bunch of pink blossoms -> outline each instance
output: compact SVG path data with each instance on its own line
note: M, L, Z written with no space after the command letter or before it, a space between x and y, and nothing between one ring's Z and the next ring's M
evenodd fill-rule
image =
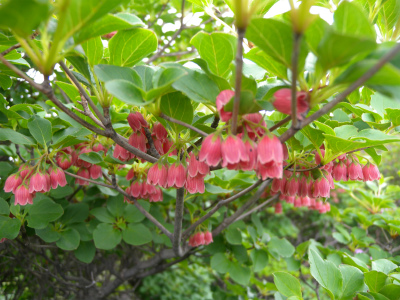
M55 166L51 166L47 169L38 167L33 167L27 164L22 164L19 168L18 172L13 174L7 178L4 188L5 193L11 192L14 194L15 198L14 204L26 205L27 204L33 204L33 199L36 193L45 193L60 186L64 186L67 184L64 172L62 169Z
M189 246L195 247L203 245L207 245L213 242L213 240L212 233L208 231L204 232L198 232L192 235L189 239Z

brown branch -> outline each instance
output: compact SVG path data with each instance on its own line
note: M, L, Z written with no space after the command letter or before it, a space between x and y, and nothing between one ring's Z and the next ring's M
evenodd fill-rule
M174 228L173 239L172 243L174 252L178 257L181 257L183 252L180 243L181 243L182 233L182 226L184 207L184 188L180 188L176 190L176 196L175 217L175 221Z
M291 120L291 116L289 116L280 121L276 124L274 125L270 128L269 129L270 132L272 132L282 126L289 122Z
M299 127L297 116L297 80L298 64L298 60L300 48L301 34L294 32L294 41L293 45L292 62L292 75L291 96L291 111L292 127L296 129L297 128Z
M146 127L144 127L146 137L148 141L150 147L148 151L148 153L154 157L159 158L160 158L160 155L156 149L154 143L150 130Z
M243 58L243 41L246 29L247 28L238 28L237 32L238 32L237 50L235 59L236 63L235 84L235 93L234 98L232 115L231 124L231 133L236 136L237 128L238 118L240 103L240 97L242 80Z
M63 61L60 61L59 63L61 67L79 91L82 99L83 101L86 100L87 102L93 110L102 123L105 124L105 119L98 108L97 107L93 102L89 95L87 94L85 90L79 82L66 65Z
M259 188L253 196L245 203L231 216L227 218L212 232L213 236L215 236L219 234L226 228L231 224L237 220L244 212L248 208L258 200L264 191L265 189L272 181L271 179L268 179L261 184Z
M311 123L330 111L332 108L342 101L355 90L368 80L388 62L396 56L400 51L400 44L397 44L373 66L358 79L349 86L346 90L341 93L333 100L329 102L320 109L306 119L302 121L301 128L294 128L292 127L279 137L281 142L284 142L294 135L298 131Z
M207 138L208 134L197 128L191 125L186 123L179 120L177 120L171 117L166 115L163 113L162 112L159 116L164 119L176 124L181 125Z
M279 197L279 194L277 194L268 199L264 202L257 206L247 212L243 214L238 218L235 221L235 222L243 219L255 212L256 212L263 208L269 204L270 204Z
M100 182L90 179L88 179L84 177L76 175L67 171L64 171L64 173L72 177L86 181L102 186L112 189L114 189L115 188L111 185L110 185Z
M311 168L305 169L298 169L300 168L294 169L285 169L285 170L293 172L304 172L311 171L315 169L317 169L323 167L323 165L319 164Z
M81 104L84 110L84 115L85 115L91 119L94 123L100 127L105 128L104 123L100 122L93 114L88 105L88 103L83 95L81 94L80 96L82 101L80 102L78 101L79 104Z
M16 153L19 157L23 163L26 163L26 161L22 156L20 152L20 148L18 144L16 144L15 143Z
M21 47L20 43L18 43L14 45L0 53L3 57L4 56L11 52L12 51L17 49ZM33 33L30 38L33 39L40 33L37 31Z
M224 200L219 201L215 207L214 207L207 213L198 220L192 224L184 231L182 239L184 240L188 238L192 231L199 225L209 218L217 211L223 206L227 205L228 204L246 194L259 186L262 182L262 180L259 180L249 187L241 191L229 198Z

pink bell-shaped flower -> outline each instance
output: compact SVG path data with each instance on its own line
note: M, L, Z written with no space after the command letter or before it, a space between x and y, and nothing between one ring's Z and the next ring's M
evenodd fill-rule
M315 180L313 187L313 197L316 198L321 197L326 198L330 196L330 184L328 180L323 176L322 176Z
M88 179L90 178L90 174L88 169L84 168L80 168L77 173L78 176ZM78 184L81 185L86 186L90 184L89 182L83 179L78 178L74 181Z
M283 152L282 145L278 138L275 136L270 137L266 135L259 141L257 149L257 154L258 162L262 164L264 164L268 163L272 161L282 164L283 162Z
M186 169L181 162L177 162L173 164L168 168L168 175L167 186L170 187L180 188L183 187L186 181Z
M55 189L59 186L64 187L67 183L64 171L60 168L54 167L50 167L48 171L50 176L50 183L52 188Z
M185 188L187 189L188 193L192 194L199 193L204 193L205 189L204 181L204 177L199 175L195 176L197 177L193 177L187 176L185 184Z
M222 159L221 146L221 138L219 135L213 134L209 134L203 141L202 146L199 153L199 161L201 162L205 162L207 165L212 166L218 166Z
M347 181L348 179L348 172L346 164L341 160L339 162L334 165L332 172L332 177L337 181Z
M157 139L163 142L166 141L168 134L167 130L165 128L161 123L157 122L155 123L154 124L152 130L153 130L152 135L155 135Z
M367 163L363 168L362 170L363 172L364 181L370 181L379 180L381 177L379 170L376 165L369 163Z
M24 184L22 184L16 188L15 192L15 196L14 205L21 204L19 205L33 204L33 201L34 193L29 193L29 191L26 185Z
M292 176L292 177L288 179L286 184L285 187L284 194L288 195L289 196L295 196L299 194L299 189L300 185L299 180L296 176Z
M161 189L157 188L156 188L154 193L149 196L149 201L152 202L159 202L163 201L163 194Z
M364 178L362 169L360 164L358 161L352 160L354 161L350 163L348 167L348 176L349 180L363 180Z
M246 153L250 160L246 161L241 161L238 166L240 170L247 171L251 171L256 169L257 163L257 144L251 140L249 139L244 140L244 145Z
M234 95L235 94L234 91L228 90L224 90L220 92L216 99L216 104L218 112L219 112L221 121L226 122L227 122L231 119L232 115L232 112L226 112L224 111L224 107L230 100Z
M15 193L16 188L21 185L22 181L22 180L21 176L17 173L15 173L8 177L5 183L4 187L4 191L7 193L11 192Z
M136 131L138 132L131 133L133 134L129 137L128 142L130 145L138 149L143 152L146 152L147 150L146 146L147 140L146 136L140 131Z
M126 161L130 159L131 159L132 156L130 152L124 148L117 144L115 147L113 154L113 157L122 161Z
M156 163L149 169L147 177L147 183L150 184L154 185L158 185L162 187L167 187L168 171L167 166L164 164L160 163Z
M244 144L242 140L235 136L231 135L229 135L222 143L221 147L222 159L222 166L225 167L229 165L237 164L241 162L248 162L249 158Z
M29 193L40 192L42 193L47 192L50 190L50 179L48 175L39 171L35 173L34 173L30 179L29 182Z
M192 151L189 155L189 158L187 162L188 164L188 169L187 167L188 175L191 177L195 177L199 175L200 176L205 177L210 171L209 167L206 163L198 161L195 154Z
M142 114L139 112L135 112L129 114L127 119L130 126L133 130L134 132L138 131L143 127L148 127L148 123L147 122L144 118Z
M94 165L90 166L89 171L90 177L93 179L97 179L101 177L102 175L102 170L101 166L93 164Z
M283 209L282 207L282 203L281 202L277 202L274 206L274 210L275 214L279 214L282 213Z
M291 89L287 88L283 88L285 89L281 89L274 93L274 99L273 103L272 103L276 110L285 114L291 115ZM296 93L297 101L297 116L300 120L303 118L302 115L304 113L309 109L309 105L306 99L307 99L307 93L303 91Z
M208 245L213 242L213 240L212 233L208 231L207 230L204 234L204 244L207 245Z

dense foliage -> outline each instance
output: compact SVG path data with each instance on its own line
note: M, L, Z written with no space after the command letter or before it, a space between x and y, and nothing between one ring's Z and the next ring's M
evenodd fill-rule
M272 13L287 3L279 0L166 0L162 1L110 0L0 0L0 175L2 188L0 194L0 276L2 299L120 299L136 297L143 299L357 299L400 300L400 212L396 203L400 195L397 160L400 122L400 0L366 1L289 1L288 11L277 15Z

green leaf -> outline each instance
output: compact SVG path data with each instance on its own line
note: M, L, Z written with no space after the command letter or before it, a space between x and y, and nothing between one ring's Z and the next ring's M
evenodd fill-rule
M287 76L287 68L284 64L280 63L263 51L257 47L253 47L248 53L244 55L244 57L254 62L259 66L266 70L267 71L271 74L283 79L288 79Z
M250 255L253 262L253 271L255 272L259 272L261 271L268 265L269 257L267 252L263 250L259 249L255 249L251 251Z
M128 204L125 208L123 215L124 219L128 222L133 223L133 222L138 223L144 220L145 216L132 204ZM142 200L138 200L138 202L146 211L150 211L150 203L147 201Z
M293 33L290 25L274 19L265 19L255 18L250 23L246 33L246 38L252 42L279 63L282 64L288 68L291 68L292 53L293 47ZM299 59L299 72L303 67L307 53L305 43L306 42L302 42L301 45Z
M93 66L99 63L103 57L103 46L102 41L100 37L96 37L89 40L83 43L82 44L82 48L83 48L87 58L89 65Z
M216 98L220 91L216 83L213 82L206 74L196 71L192 70L188 70L188 74L173 83L172 87L180 91L186 95L192 100L196 102L205 103L209 102L215 104Z
M68 251L74 250L78 248L80 241L80 236L77 230L70 228L60 232L60 238L56 243L57 246L62 249Z
M309 258L311 267L310 268L312 276L317 280L319 284L329 291L332 296L338 299L342 290L343 282L343 278L341 273L337 267L332 262L324 260L314 250L310 249L309 254Z
M231 265L232 264L230 260L228 259L224 253L217 253L212 256L210 264L211 264L211 268L220 273L226 273L230 271Z
M137 71L132 68L101 64L94 66L94 71L100 81L106 82L112 80L119 79L128 81L137 87L142 90L143 86L142 80Z
M60 233L57 231L55 231L55 227L50 224L45 227L46 228L41 229L37 229L35 230L36 234L37 235L44 241L47 243L50 243L58 241L60 238Z
M235 227L229 227L225 235L226 238L228 242L229 243L233 245L241 245L242 241L242 238L241 233L239 229Z
M4 29L11 29L20 36L24 37L28 37L40 24L42 22L48 18L50 10L50 3L46 1L34 0L10 0L2 3L0 10L0 27Z
M345 265L340 265L339 268L343 278L343 287L341 297L342 299L353 298L356 294L358 292L363 290L364 286L364 276L363 272L356 268L351 266Z
M153 84L154 88L150 90L146 93L144 95L145 100L151 100L171 91L171 87L174 82L181 78L188 73L182 68L168 67L170 68L161 69L157 71L154 75L153 80Z
M120 230L118 229L114 229L114 226L111 224L100 223L93 232L93 237L96 248L105 250L109 250L114 248L115 247L120 243L122 238L122 234Z
M240 96L239 114L241 115L258 112L263 109L262 108L257 101L256 101L253 93L249 91L241 91ZM233 109L234 97L232 97L230 101L224 106L224 111L228 112L233 111Z
M143 106L149 104L151 102L144 102L142 94L139 88L138 88L131 82L124 80L112 80L105 82L105 86L108 92L123 102L132 105L139 106Z
M78 155L80 156L78 157L84 161L88 162L92 164L99 164L103 162L103 158L102 155L97 152L90 152L89 153L85 153Z
M370 291L374 292L378 292L382 289L381 288L385 286L385 283L388 276L385 273L377 271L373 270L375 271L371 271L367 272L364 274L365 278L365 282L369 288Z
M3 198L0 198L0 215L6 215L8 216L10 212L9 205Z
M114 223L115 221L115 217L112 215L110 213L105 207L97 207L99 208L95 208L90 211L90 214L94 215L99 221L106 223Z
M110 198L107 202L107 208L111 215L117 218L122 216L124 212L127 205L124 201L123 198L124 197L112 197L114 198Z
M296 278L290 274L285 272L277 272L273 273L274 278L274 282L277 288L280 293L287 297L292 297L294 296L299 298L302 299L301 285L297 278Z
M109 14L94 22L80 30L74 37L75 43L78 44L82 42L91 38L103 35L110 33L114 31L118 31L128 29L135 27L143 27L144 23L136 16L131 14L125 13L119 13L114 15L113 14Z
M36 139L38 143L44 146L45 145L51 140L52 136L52 127L50 121L47 120L39 117L38 116L34 116L28 123L27 125L32 136Z
M388 119L392 121L393 126L399 126L400 124L400 109L398 109L387 108L385 109Z
M235 46L236 38L230 34L222 33L213 33L199 32L191 39L190 43L196 47L200 55L200 57L206 61L211 72L217 75L225 78L229 75L230 71L230 67L235 55Z
M119 31L109 42L110 59L110 64L121 66L127 66L129 67L134 65L153 52L157 50L157 38L155 34L151 31L146 29L139 28L135 28L135 29L123 31Z
M13 239L17 237L19 233L21 225L21 221L17 219L13 219L7 216L0 216L0 239L5 238L9 239Z
M360 54L364 54L373 51L377 45L375 40L360 37L344 35L333 31L328 31L324 36L317 49L318 61L320 63L324 70L327 70L337 66L339 66L348 62L355 56Z
M64 24L58 26L55 34L66 39L75 34L79 34L79 30L85 30L85 27L98 20L118 6L122 3L127 2L124 0L115 0L111 1L103 0L69 0L67 6L62 7L63 11L62 16L66 16L63 18L59 18L57 22L61 22ZM85 39L81 39L81 41Z
M251 271L250 269L235 262L232 262L231 265L231 269L230 267L229 273L232 279L236 282L242 285L246 286L248 283L250 279L251 275Z
M330 30L330 27L328 23L319 17L317 17L316 20L311 23L309 27L305 32L305 37L309 47L313 52L314 54L318 54L317 48L318 50L318 46L326 33L326 32Z
M89 207L87 204L83 203L79 203L75 204L70 204L64 209L64 213L62 217L60 218L59 222L66 225L75 223L84 222L89 215Z
M391 34L389 33L394 30L394 27L399 25L396 25L400 17L400 1L398 0L388 0L383 3L378 15L378 20L377 24L383 36L387 36Z
M122 231L122 237L125 242L132 245L137 246L146 244L152 241L152 234L151 232L145 225L141 224L128 224L127 228L126 229Z
M336 31L343 34L356 36L361 37L369 38L375 40L376 38L376 32L373 27L373 26L369 21L367 16L361 8L357 4L345 1L339 5L334 14L334 21L333 25Z
M396 284L389 284L385 286L378 292L381 294L387 297L388 299L393 300L399 300L400 298L400 286Z
M229 83L226 79L216 75L211 72L206 61L200 58L196 58L192 60L192 62L198 65L217 85L220 91L228 89L231 89L231 87Z
M372 270L376 270L377 271L385 273L383 274L388 274L393 270L397 268L397 265L390 261L386 259L377 259L379 260L372 261Z
M268 244L268 251L273 253L276 255L274 256L288 257L292 256L295 251L295 249L291 243L287 240L283 238L284 239L280 239L276 237L272 237Z
M0 141L5 141L7 140L15 144L26 145L34 145L36 144L31 138L17 132L11 129L7 128L0 128Z
M170 93L162 96L160 104L160 110L166 115L175 119L186 123L191 125L193 118L193 108L191 104L190 99L186 97L186 96L179 92ZM168 121L169 125L173 128L176 133L186 129L186 127Z
M27 218L28 224L29 227L37 229L41 229L46 227L48 223L56 220L63 215L63 209L60 205L49 199L43 199L39 201L34 201L33 205L30 206Z
M85 263L90 263L93 261L96 251L96 249L92 241L81 241L79 246L74 252L75 257L79 260Z

